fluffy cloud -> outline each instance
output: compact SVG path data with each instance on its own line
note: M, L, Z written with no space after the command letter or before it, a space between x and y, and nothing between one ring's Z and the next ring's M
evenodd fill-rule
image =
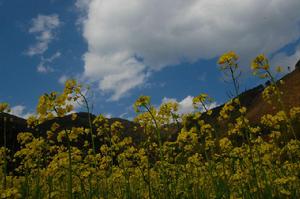
M299 11L300 7L300 0L267 0L263 1L257 0L229 0L225 1L221 0L163 0L133 0L124 2L120 0L77 0L77 6L84 10L86 15L83 21L83 35L88 45L88 50L84 56L84 76L98 82L100 90L112 92L112 99L117 100L132 89L144 83L151 72L159 70L167 66L179 64L183 62L193 62L200 59L207 59L215 57L230 49L236 51L244 58L246 63L258 53L272 53L300 37L299 23L300 19Z
M145 73L146 66L139 62L135 59L130 57L125 51L121 53L117 53L105 56L100 56L94 53L89 53L85 54L84 58L86 62L86 66L90 66L85 68L85 75L93 80L100 80L99 87L102 91L114 91L114 92L111 98L113 100L117 100L129 90L143 83L147 77L147 73Z
M33 113L27 112L26 111L26 107L22 105L17 105L12 107L11 106L11 110L10 114L23 118L27 119L29 116L33 115Z
M163 98L162 103L168 102L170 101L177 102L179 106L178 107L178 113L180 114L184 114L191 113L195 111L193 105L193 96L188 96L180 101L176 100L178 99L170 98ZM209 104L208 103L207 108L209 110L214 108L219 105L215 102L213 102ZM204 109L203 109L199 111L204 111Z
M48 49L48 46L51 41L55 38L54 36L54 32L56 28L60 25L60 21L58 15L56 14L52 14L54 15L38 15L36 18L32 19L32 23L30 29L27 31L31 34L35 35L36 42L34 45L30 46L27 52L28 55L31 56L42 54Z

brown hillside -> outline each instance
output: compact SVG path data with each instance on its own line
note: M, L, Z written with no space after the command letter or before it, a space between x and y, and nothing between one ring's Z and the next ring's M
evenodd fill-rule
M279 86L280 90L283 91L283 97L284 105L285 103L287 109L292 108L290 107L300 106L300 68L296 68L295 70L282 78L284 82L284 84ZM269 113L273 114L277 112L279 108L276 108L264 101L262 97L262 93L261 93L253 99L251 105L247 106L248 110L247 117L253 122L258 122L261 117L265 114Z

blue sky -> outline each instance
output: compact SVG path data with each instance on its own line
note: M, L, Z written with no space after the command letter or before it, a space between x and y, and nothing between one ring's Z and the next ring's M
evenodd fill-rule
M117 0L26 0L0 0L0 101L8 102L13 108L13 114L24 116L34 112L39 96L47 92L62 90L64 79L74 77L84 83L92 86L94 110L96 114L102 113L108 116L130 118L134 116L132 105L139 95L151 95L153 104L158 105L170 98L179 102L182 113L191 111L191 98L203 92L207 93L217 101L213 105L220 104L228 99L226 92L230 88L222 80L222 76L216 63L219 56L226 51L235 50L240 56L240 64L244 74L241 80L241 90L257 85L259 80L249 75L249 61L260 53L265 53L271 60L272 66L280 65L284 67L293 66L300 57L300 0L272 1L247 0L243 1L230 0L226 1L194 0L187 1L177 0L131 0L127 1Z

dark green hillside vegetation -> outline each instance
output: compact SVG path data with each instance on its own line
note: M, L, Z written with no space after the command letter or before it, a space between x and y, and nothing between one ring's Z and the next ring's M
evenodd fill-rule
M17 117L16 116L5 113L1 112L3 113L0 113L0 135L2 139L0 139L0 146L4 146L4 132L6 132L6 147L11 150L13 151L17 151L19 149L19 145L17 141L17 135L19 132L23 132L30 131L29 127L28 129L27 127L27 123L25 119Z

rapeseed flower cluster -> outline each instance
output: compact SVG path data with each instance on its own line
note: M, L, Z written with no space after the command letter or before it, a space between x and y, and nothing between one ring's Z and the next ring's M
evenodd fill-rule
M284 198L300 198L300 141L295 137L287 136L293 126L300 125L300 107L294 107L288 110L279 106L277 113L264 115L257 124L253 124L247 117L247 110L236 96L222 107L214 121L206 118L212 114L207 105L213 101L207 94L201 94L193 99L195 109L193 113L182 115L178 114L178 104L174 102L167 102L158 107L152 106L150 96L141 96L133 106L137 114L135 119L136 127L131 134L125 133L126 127L119 121L112 122L103 116L89 117L89 127L73 127L67 128L55 122L46 131L39 128L41 123L52 120L56 117L62 117L70 115L71 120L76 120L78 116L73 112L74 102L84 100L88 110L89 105L82 91L82 87L74 80L68 80L62 93L53 92L40 97L37 109L37 114L26 121L33 132L20 132L17 137L20 149L13 154L5 146L0 148L0 189L0 198L124 198ZM222 56L218 61L223 70L238 69L237 61L238 57L233 51ZM260 55L254 61L252 67L254 71L262 70L271 74L266 56ZM269 95L280 91L274 83L264 91L264 99L268 101L273 100ZM7 112L9 108L8 104L0 104L0 112ZM236 91L238 93L238 84L236 76L232 72ZM139 136L137 140L135 136L137 132Z

